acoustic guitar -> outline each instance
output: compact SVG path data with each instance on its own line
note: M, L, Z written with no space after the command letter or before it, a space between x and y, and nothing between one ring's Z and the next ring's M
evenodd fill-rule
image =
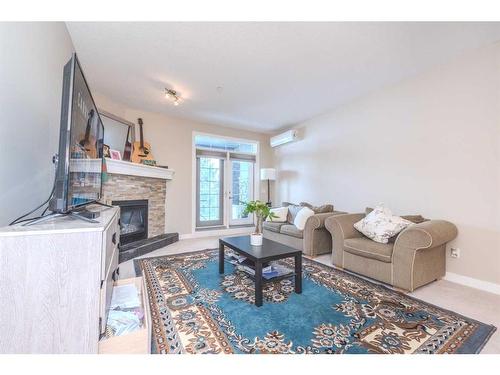
M96 140L94 136L91 136L92 121L95 114L93 108L89 113L87 121L86 129L85 134L80 135L80 139L81 139L79 143L80 147L84 150L88 157L92 159L96 159L97 155Z
M129 139L131 127L129 126L128 128L126 140L122 160L126 161L130 161L132 150L132 145Z
M154 160L153 156L151 152L151 147L148 143L144 141L143 132L143 121L139 117L138 122L140 130L140 141L134 142L133 147L133 152L131 157L131 161L135 163L143 163L144 160L152 161Z

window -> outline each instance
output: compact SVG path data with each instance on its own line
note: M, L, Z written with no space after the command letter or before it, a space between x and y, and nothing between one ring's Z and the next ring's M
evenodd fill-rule
M255 154L257 153L257 143L249 141L238 141L220 138L204 135L195 135L195 144L196 148L204 149L208 149L222 151L228 151Z

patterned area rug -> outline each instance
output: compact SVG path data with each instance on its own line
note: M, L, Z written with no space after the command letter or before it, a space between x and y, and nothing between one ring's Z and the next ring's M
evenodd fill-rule
M307 259L303 263L303 293L294 294L293 279L265 284L263 307L255 307L253 281L245 274L226 261L225 275L218 275L218 250L206 250L198 252L135 260L136 272L145 276L149 295L153 326L153 350L157 353L425 353L479 353L496 328L415 299L385 287ZM284 266L293 266L293 259L277 262Z

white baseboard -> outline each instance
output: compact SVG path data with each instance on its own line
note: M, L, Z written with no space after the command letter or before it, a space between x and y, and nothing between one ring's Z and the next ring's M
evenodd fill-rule
M455 283L474 288L496 294L500 295L500 284L496 284L491 282L481 280L465 276L449 272L446 272L444 279Z
M199 238L217 236L224 236L235 235L242 234L240 235L249 234L254 231L254 226L246 228L232 228L228 229L210 230L205 230L192 233L178 235L180 240L187 239Z

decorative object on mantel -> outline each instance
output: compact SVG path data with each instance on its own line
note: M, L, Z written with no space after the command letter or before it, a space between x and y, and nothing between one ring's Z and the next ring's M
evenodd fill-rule
M101 118L105 129L104 136L104 143L110 147L108 148L119 150L124 161L130 161L130 159L132 148L132 144L135 140L135 124L118 116L101 109L99 109L100 118Z
M267 180L267 185L268 199L267 204L270 208L272 205L272 203L270 199L270 181L272 181L276 180L276 170L273 168L262 168L260 171L261 180Z
M138 122L140 130L140 141L134 143L133 148L133 152L131 157L131 161L135 163L142 163L143 160L154 160L153 156L151 152L151 148L150 144L144 141L143 130L143 122L142 118L138 118Z
M156 160L142 160L141 163L142 164L150 166L156 166Z
M106 158L111 158L110 152L110 148L109 145L105 144L103 144L103 156Z
M255 201L251 201L247 203L244 211L243 212L243 216L247 215L251 213L255 214L256 219L256 223L255 232L251 234L251 245L256 246L261 246L263 237L262 230L262 223L268 218L272 219L278 216L271 211L269 206L263 202L257 200Z
M121 155L119 151L118 150L114 150L110 149L109 151L110 153L111 159L116 160L122 160L121 157Z
M132 146L130 139L131 127L129 127L127 133L124 150L123 159L125 161L129 161L131 160Z

